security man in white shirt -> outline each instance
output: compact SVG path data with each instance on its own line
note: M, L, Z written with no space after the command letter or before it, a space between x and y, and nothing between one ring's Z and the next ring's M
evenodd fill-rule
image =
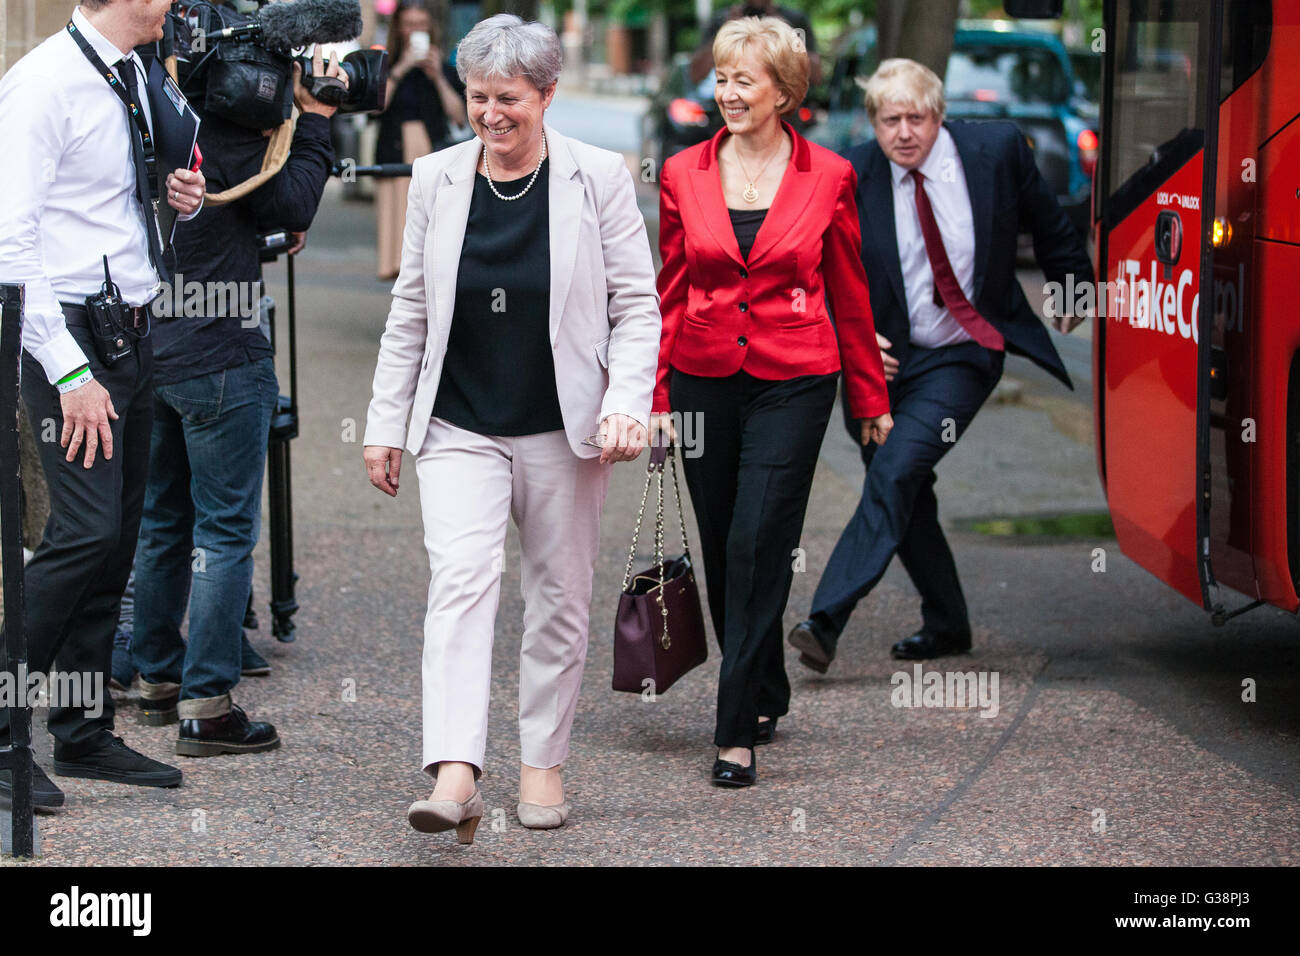
M133 48L160 40L170 0L82 0L68 25L20 60L0 80L0 124L8 144L0 152L0 179L7 193L0 207L0 282L25 285L22 393L50 492L51 513L42 541L24 571L29 671L80 673L83 687L97 688L99 700L76 707L53 700L49 720L56 774L168 788L182 783L180 770L142 756L113 735L113 704L105 691L120 600L132 564L147 474L152 412L152 352L146 308L168 277L145 164L153 149L145 69ZM203 174L178 168L166 177L166 200L182 219L196 215L204 200ZM123 307L117 310L121 334L95 337L87 301L105 285L105 258ZM63 793L36 767L35 806L46 809L63 805ZM0 746L8 742L7 712L0 710ZM0 773L0 800L8 795L8 771Z

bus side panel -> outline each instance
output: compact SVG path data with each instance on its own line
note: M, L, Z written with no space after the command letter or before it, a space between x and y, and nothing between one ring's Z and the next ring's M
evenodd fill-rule
M1201 600L1196 551L1196 490L1197 324L1202 153L1198 153L1109 234L1106 277L1109 282L1105 350L1104 421L1107 496L1121 551L1198 604ZM1184 240L1180 258L1168 270L1156 260L1154 238L1157 216L1165 210L1179 216Z
M1283 609L1294 611L1300 608L1288 557L1288 495L1295 477L1287 475L1287 410L1288 381L1294 356L1300 349L1300 324L1295 317L1296 303L1300 302L1300 246L1259 241L1255 246L1257 307L1251 318L1259 363L1252 384L1255 407L1268 412L1260 414L1252 499L1263 506L1255 508L1253 529L1259 597Z

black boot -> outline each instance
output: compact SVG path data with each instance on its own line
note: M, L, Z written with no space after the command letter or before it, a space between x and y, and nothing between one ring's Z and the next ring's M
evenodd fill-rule
M226 753L235 754L262 752L278 748L281 742L274 727L268 723L250 721L240 706L232 704L228 714L211 718L187 718L181 720L176 748L176 754L197 757L213 756Z

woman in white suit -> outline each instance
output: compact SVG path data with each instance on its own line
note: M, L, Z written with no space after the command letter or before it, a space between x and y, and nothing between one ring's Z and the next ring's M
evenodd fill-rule
M477 786L485 754L491 655L507 523L512 517L520 534L525 605L519 699L521 753L519 819L528 828L560 827L570 813L560 778L583 671L599 520L613 462L635 459L645 446L661 330L653 263L630 172L621 156L564 137L543 123L562 64L561 44L551 28L504 14L482 21L458 44L457 67L467 86L468 116L478 138L417 160L413 169L401 266L380 348L364 442L369 481L386 494L397 495L403 445L415 455L431 576L423 655L423 768L436 779L431 796L412 805L407 819L424 833L456 828L461 842L470 843L484 805Z

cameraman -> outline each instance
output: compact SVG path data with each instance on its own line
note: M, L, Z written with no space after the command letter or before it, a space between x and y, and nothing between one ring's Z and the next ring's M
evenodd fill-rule
M278 748L280 739L272 724L251 721L230 696L241 675L242 626L252 581L252 553L259 536L262 485L271 417L279 395L271 345L258 326L261 274L257 235L274 228L305 233L314 216L333 162L329 119L337 109L315 99L302 82L300 65L294 63L295 101L300 111L288 159L278 173L241 198L219 205L210 201L196 218L177 229L177 292L168 305L182 314L155 317L154 415L148 480L136 562L133 662L140 675L143 722L156 726L180 721L176 753L191 756L250 753ZM203 115L198 139L211 194L237 186L260 172L267 144L266 135L212 115ZM347 80L336 61L324 72L318 45L312 73ZM189 291L197 281L205 291L202 315L194 316ZM179 632L189 599L188 647Z
M182 772L131 750L113 732L115 710L103 690L120 601L134 554L148 457L152 348L145 312L164 272L148 182L138 182L137 170L146 171L154 117L145 97L147 72L133 48L161 38L167 0L83 0L68 25L27 54L0 80L0 122L7 144L0 152L0 180L5 190L0 209L0 281L26 285L21 389L49 488L51 512L40 544L24 571L29 673L47 673L56 661L61 672L78 674L100 694L104 710L92 717L90 707L53 706L48 719L57 774L146 786L178 787ZM127 308L120 314L125 355L113 337L96 337L86 308L104 282L104 255ZM182 217L193 215L204 202L204 176L179 168L168 174L166 202ZM64 794L36 766L33 798L40 809L62 806ZM0 746L9 745L8 711L0 708ZM9 797L10 771L0 771L0 799Z

